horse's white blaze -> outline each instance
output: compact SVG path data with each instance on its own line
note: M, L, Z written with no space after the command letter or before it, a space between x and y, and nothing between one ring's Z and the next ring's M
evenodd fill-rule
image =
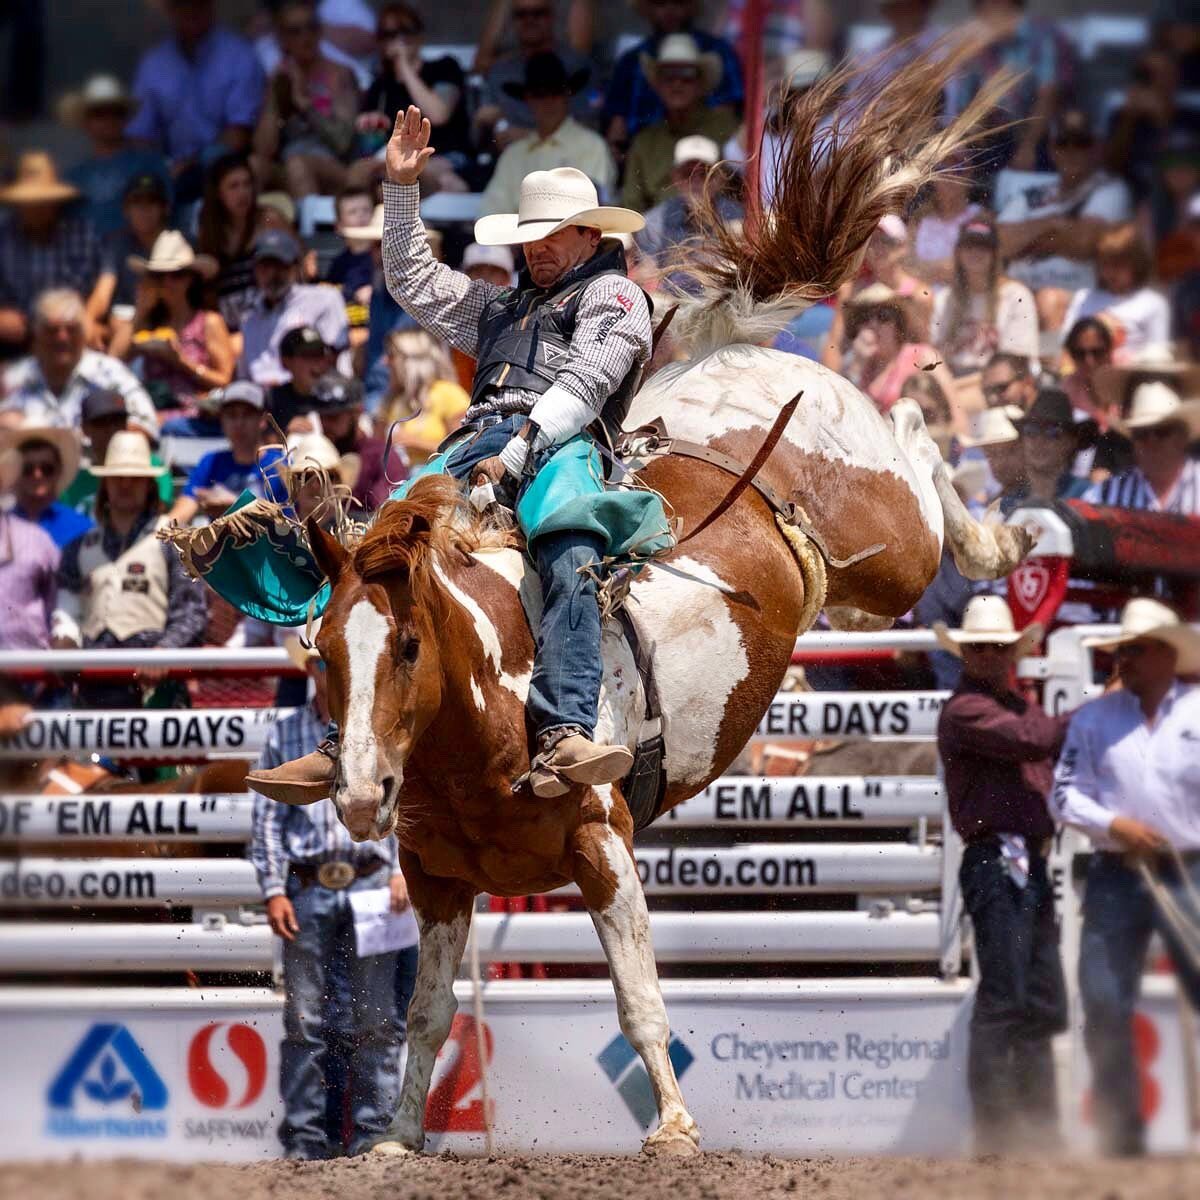
M499 634L491 619L476 600L456 585L449 577L440 564L435 561L433 567L434 573L447 592L470 616L485 655L493 663L500 685L510 691L523 703L527 697L532 671L532 662L527 671L519 675L514 675L504 672L502 665L503 652Z
M352 608L344 626L344 640L347 648L349 677L345 726L341 732L341 762L347 788L352 792L358 789L375 787L377 774L377 743L373 724L378 664L385 649L389 628L389 620L366 599L361 599Z
M629 612L646 644L653 646L656 679L664 720L665 768L669 783L699 786L712 773L717 739L731 693L749 675L749 662L742 636L730 613L725 593L732 590L710 567L686 555L647 568L633 585Z

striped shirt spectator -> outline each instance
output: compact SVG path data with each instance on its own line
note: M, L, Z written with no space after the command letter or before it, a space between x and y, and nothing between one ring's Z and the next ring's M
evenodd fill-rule
M8 221L0 230L0 305L26 311L34 298L49 288L68 287L86 296L91 292L101 272L103 253L103 244L91 224L75 218L60 218L50 239L44 241L31 239L17 220Z
M1092 486L1083 498L1095 504L1200 517L1200 462L1189 458L1169 498L1162 503L1140 468L1134 467Z
M392 835L382 842L354 843L338 818L331 799L324 799L307 806L285 806L256 793L254 799L250 859L256 870L265 900L285 893L289 864L318 864L329 861L345 861L357 867L378 859L391 866L393 874L399 873L396 838ZM326 726L310 703L272 725L256 768L269 769L301 757L312 751L325 738Z

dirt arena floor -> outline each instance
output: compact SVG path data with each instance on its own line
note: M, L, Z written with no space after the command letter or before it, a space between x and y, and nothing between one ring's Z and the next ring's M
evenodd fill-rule
M1200 1159L1162 1159L1137 1162L886 1159L832 1159L786 1160L711 1153L690 1160L576 1155L483 1159L425 1156L408 1160L365 1158L318 1164L271 1163L251 1166L179 1166L130 1162L0 1167L0 1200L525 1200L730 1200L737 1197L839 1200L1192 1200L1200 1196Z

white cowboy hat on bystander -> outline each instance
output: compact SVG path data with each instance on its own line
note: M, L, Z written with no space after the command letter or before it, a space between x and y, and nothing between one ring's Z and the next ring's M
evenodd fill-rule
M1114 427L1122 433L1129 435L1139 430L1176 422L1186 425L1193 438L1200 436L1200 400L1192 399L1183 400L1174 387L1158 379L1138 384L1134 389L1128 413L1122 420L1114 421Z
M971 599L965 609L961 629L950 630L944 622L934 622L933 629L937 640L944 649L957 657L962 657L962 646L979 644L1015 646L1018 657L1041 638L1044 628L1037 622L1018 632L1015 628L1010 608L1002 596L980 595Z
M126 259L129 269L135 274L170 274L186 270L194 271L205 279L211 279L219 272L219 265L216 259L208 255L197 255L183 234L176 230L165 230L155 239L149 256L131 255Z
M72 429L43 426L25 421L17 427L0 431L0 453L14 452L18 475L20 471L20 450L31 443L46 443L53 447L58 455L61 465L59 480L60 488L65 490L77 474L81 460L82 450L79 434Z
M1014 421L1023 415L1023 410L1016 406L1001 406L982 410L971 415L968 432L960 436L959 441L964 447L971 448L1005 444L1019 440L1019 433Z
M639 54L639 62L647 80L656 89L659 85L659 73L662 68L693 68L698 72L703 84L705 94L711 92L720 82L723 72L723 65L720 55L714 52L702 52L693 36L687 33L676 33L664 36L655 55L645 53Z
M361 460L358 454L352 453L340 454L330 440L322 434L303 434L288 439L289 465L279 467L280 474L288 481L316 470L336 472L340 483L352 490L361 472Z
M338 226L337 233L342 237L352 241L382 241L384 228L384 205L378 205L374 208L370 224L363 226Z
M1144 597L1131 599L1121 612L1120 632L1117 636L1084 638L1081 644L1086 647L1109 650L1144 638L1164 642L1175 648L1178 654L1177 671L1181 674L1194 674L1200 671L1200 634L1182 620L1172 609L1158 601Z
M103 465L91 467L92 474L98 478L118 477L129 478L158 478L168 469L164 466L155 466L152 462L149 442L142 433L130 430L115 432L109 444Z

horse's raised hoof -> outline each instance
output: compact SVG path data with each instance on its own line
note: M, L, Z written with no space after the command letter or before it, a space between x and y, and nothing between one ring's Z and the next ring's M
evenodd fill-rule
M407 1157L420 1153L396 1140L384 1140L373 1145L368 1153L382 1157Z
M642 1153L652 1156L690 1157L700 1155L698 1131L693 1127L686 1131L676 1128L660 1127L643 1142Z

